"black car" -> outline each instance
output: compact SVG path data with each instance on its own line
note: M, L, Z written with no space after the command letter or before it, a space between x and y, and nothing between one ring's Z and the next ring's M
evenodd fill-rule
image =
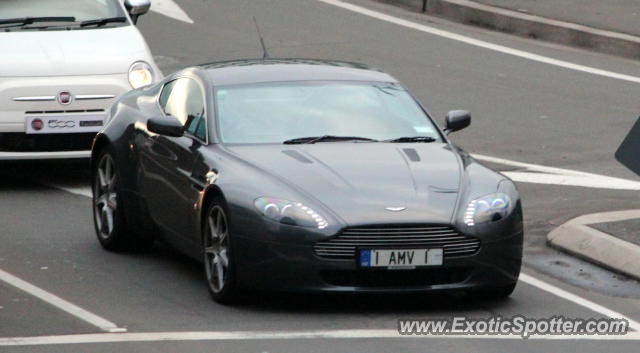
M109 123L94 141L92 156L95 229L102 247L114 251L147 248L158 238L196 259L203 260L209 289L216 302L231 302L241 288L311 291L416 292L439 290L461 290L494 297L505 297L512 293L520 273L523 243L522 211L519 195L512 181L482 165L447 140L447 134L470 125L470 114L461 110L448 113L444 130L439 128L424 109L397 80L383 72L352 63L294 59L225 61L186 69L171 75L158 84L128 92L111 107Z

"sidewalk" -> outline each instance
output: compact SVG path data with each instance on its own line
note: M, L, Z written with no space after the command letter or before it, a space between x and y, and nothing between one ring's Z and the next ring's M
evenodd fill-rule
M607 54L640 60L640 1L636 0L425 0L376 0L407 7L420 13L425 8L427 14L444 18L454 21L509 33L525 37L579 47Z
M582 216L569 221L550 232L547 238L550 245L559 249L596 263L618 272L640 279L640 210L629 210L600 213Z
M587 26L600 29L640 36L640 1L636 0L471 0L479 3L558 20Z
M632 219L618 221L590 224L589 226L607 234L614 236L620 239L634 244L640 247L640 219L636 218Z

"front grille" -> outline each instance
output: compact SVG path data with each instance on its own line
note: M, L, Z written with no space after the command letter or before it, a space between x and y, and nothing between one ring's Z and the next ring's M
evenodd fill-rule
M376 226L353 227L346 228L338 235L330 239L321 241L314 244L314 251L317 256L328 259L341 260L355 260L357 248L371 249L384 248L443 248L445 258L467 256L475 254L480 247L480 241L476 238L461 234L451 227L446 225L374 225Z
M0 133L0 151L9 152L42 152L65 151L79 151L90 150L95 133L50 134L36 134L14 133Z
M38 110L26 111L25 114L55 114L80 113L102 113L106 110L102 109L86 109L84 110Z
M472 271L468 268L440 268L436 269L419 269L408 271L366 270L331 270L321 271L321 278L325 283L336 286L365 287L403 287L401 288L439 285L459 283L465 281L470 275Z

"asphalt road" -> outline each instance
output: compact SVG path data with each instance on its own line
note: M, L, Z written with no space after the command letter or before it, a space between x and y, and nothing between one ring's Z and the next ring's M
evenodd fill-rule
M251 16L256 16L271 57L302 57L358 61L384 69L403 81L442 123L445 112L459 107L473 111L472 127L453 136L455 142L472 153L635 180L640 180L614 161L613 154L640 113L638 84L532 61L388 23L314 0L181 0L180 5L195 22L191 25L152 12L140 19L140 28L165 73L196 63L263 56ZM590 303L563 298L521 281L511 299L503 302L473 300L451 296L304 296L257 292L247 294L240 306L226 307L210 301L199 265L161 245L144 254L114 254L103 251L94 237L89 198L76 194L89 191L86 163L45 162L0 164L0 269L135 333L170 332L234 332L238 331L287 333L302 331L395 329L400 318L474 317L523 315L537 319L557 315L580 318L603 317ZM640 284L547 248L543 241L550 230L572 217L593 212L637 208L639 192L559 185L519 183L524 203L526 228L525 273L640 322ZM316 352L462 351L493 352L500 351L631 352L638 339L612 341L563 339L513 340L494 338L307 338L254 337L250 339L226 339L45 345L11 347L0 345L0 352ZM96 327L0 281L0 338L9 337L101 333ZM428 18L366 0L350 1L411 21L531 53L629 75L640 74L640 63L508 36ZM511 171L516 167L508 164L491 164L500 171Z

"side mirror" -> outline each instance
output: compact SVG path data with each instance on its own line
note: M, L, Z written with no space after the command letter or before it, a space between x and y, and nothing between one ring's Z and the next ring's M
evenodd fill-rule
M125 7L134 23L137 24L138 17L148 12L151 5L150 0L125 0L124 3Z
M147 122L147 129L151 132L162 135L173 137L179 137L183 136L184 132L183 126L176 118L170 117L154 118L149 118Z
M445 120L446 122L445 133L448 134L452 132L458 131L463 129L469 126L471 122L471 116L468 111L460 110L454 110L447 113Z

